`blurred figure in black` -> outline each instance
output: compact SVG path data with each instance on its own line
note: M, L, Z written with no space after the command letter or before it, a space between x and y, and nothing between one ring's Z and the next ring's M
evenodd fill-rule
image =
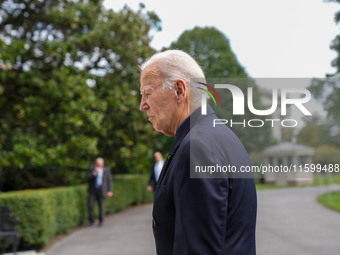
M104 160L100 157L96 159L95 164L91 165L90 166L87 173L87 176L89 184L88 190L89 194L88 200L89 220L89 226L92 226L94 222L94 216L93 209L96 200L98 201L100 214L99 217L99 222L98 226L102 226L104 220L105 210L105 205L104 201L106 196L110 197L113 195L112 188L112 179L110 171L107 167L104 166Z

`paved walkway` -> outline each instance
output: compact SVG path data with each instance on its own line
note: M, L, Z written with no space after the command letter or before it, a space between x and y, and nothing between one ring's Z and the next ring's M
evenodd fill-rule
M340 190L339 186L335 187L314 187L285 189L262 191L258 192L258 210L257 233L257 255L285 255L289 254L296 255L340 255L340 214L324 207L315 200L317 196L330 190Z
M285 255L289 254L296 255L340 255L340 214L323 207L316 202L316 197L322 193L340 188L340 187L314 187L258 191L257 249L257 255ZM62 255L66 254L81 255L155 255L155 249L151 226L151 217L152 205L148 205L125 211L106 218L105 225L101 228L95 227L82 229L72 234L55 245L48 251L46 255Z
M72 234L55 245L47 252L47 255L156 255L155 246L152 232L151 221L152 205L147 205L120 212L106 218L103 227L98 227L95 225L92 227L82 229Z

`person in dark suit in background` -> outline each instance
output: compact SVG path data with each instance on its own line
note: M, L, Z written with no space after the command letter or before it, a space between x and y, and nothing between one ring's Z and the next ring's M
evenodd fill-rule
M104 160L99 157L95 160L95 164L89 166L87 174L88 182L89 183L88 190L89 195L88 200L89 226L93 226L95 217L94 216L93 208L95 204L95 201L98 201L100 214L99 215L99 222L98 226L102 226L104 220L105 210L105 196L112 197L113 193L112 184L112 179L110 170L104 166Z
M154 156L156 162L152 165L151 170L150 176L147 188L147 189L150 193L152 191L152 187L151 185L153 182L153 190L155 191L157 184L157 182L161 173L164 163L164 161L161 153L160 152L156 152L155 151Z
M236 178L232 175L225 175L221 178L208 178L203 174L203 178L191 178L192 167L206 165L234 166L238 169L242 166L252 166L249 157L238 137L225 125L212 126L214 119L218 119L211 107L207 106L207 114L201 114L201 103L202 91L196 87L206 88L195 82L190 78L204 78L204 73L195 60L185 52L178 50L168 50L154 55L141 66L141 92L142 96L140 110L145 111L155 130L169 136L175 136L174 143L165 162L160 176L157 183L153 207L153 217L152 224L156 245L157 255L255 255L255 232L257 208L257 202L255 185L252 175L247 175L242 178Z

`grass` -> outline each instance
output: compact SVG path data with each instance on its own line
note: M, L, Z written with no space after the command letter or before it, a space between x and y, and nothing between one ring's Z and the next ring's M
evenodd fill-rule
M325 185L340 184L340 178L329 178L331 179L325 178L314 178L314 185L316 186L321 185Z
M338 191L333 191L335 192L331 192L320 195L317 199L318 202L326 207L327 207L338 212L340 212L340 192Z
M275 189L290 188L295 187L299 187L299 186L283 185L276 185L260 184L256 184L256 190L264 190Z
M325 178L314 178L314 180L313 184L305 185L300 185L296 186L294 185L276 185L258 184L257 182L256 187L256 189L259 190L279 189L288 188L297 188L302 187L321 186L337 184L340 184L340 178L329 178L331 179Z

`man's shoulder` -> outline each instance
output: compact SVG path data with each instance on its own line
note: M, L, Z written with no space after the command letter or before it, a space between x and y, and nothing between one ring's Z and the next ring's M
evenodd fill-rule
M179 154L183 155L187 153L192 154L196 154L200 151L204 150L208 154L212 154L216 157L223 158L236 159L240 157L245 158L249 157L241 141L231 129L225 125L219 125L213 126L213 120L217 118L216 114L212 114L203 118L194 125L183 139L179 148L178 149Z
M184 138L181 144L185 145L186 144L191 142L208 144L215 143L219 144L220 143L225 144L226 140L232 143L241 143L239 139L236 135L230 128L225 125L216 125L214 128L213 120L219 118L214 114L210 114L212 115L207 116L199 121L193 125L187 134Z

